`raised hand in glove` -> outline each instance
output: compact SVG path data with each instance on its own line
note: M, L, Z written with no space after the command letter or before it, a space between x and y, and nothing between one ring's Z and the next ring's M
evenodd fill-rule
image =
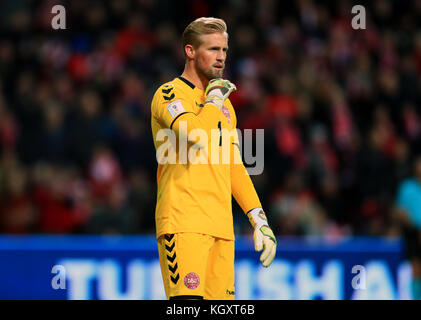
M236 90L236 86L229 81L219 78L210 80L208 85L205 91L206 99L205 104L212 104L216 106L221 109L225 101L229 96L232 92Z

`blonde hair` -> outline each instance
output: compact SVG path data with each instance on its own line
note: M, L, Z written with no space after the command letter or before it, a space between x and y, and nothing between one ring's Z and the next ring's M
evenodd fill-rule
M185 29L182 35L183 44L183 48L188 44L189 44L196 48L202 44L201 35L217 33L227 33L227 28L226 24L224 20L218 18L208 17L202 17L195 20L188 25Z

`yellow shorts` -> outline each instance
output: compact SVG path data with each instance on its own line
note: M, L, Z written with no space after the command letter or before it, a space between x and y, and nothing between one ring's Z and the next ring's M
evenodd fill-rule
M234 240L227 240L204 234L190 233L177 233L161 236L158 240L158 247L161 270L167 299L175 297L183 298L196 297L202 297L209 300L232 300L235 298L234 279L234 253L235 249Z

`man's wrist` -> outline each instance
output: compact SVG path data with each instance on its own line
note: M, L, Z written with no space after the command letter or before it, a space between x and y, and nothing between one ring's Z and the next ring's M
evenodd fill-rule
M205 106L207 104L211 104L218 107L220 110L224 102L223 97L219 97L221 96L214 94L209 96L208 96L205 102Z
M268 222L265 214L262 208L260 207L258 207L248 211L247 215L250 222L254 229L255 227L259 228L264 225L268 226Z

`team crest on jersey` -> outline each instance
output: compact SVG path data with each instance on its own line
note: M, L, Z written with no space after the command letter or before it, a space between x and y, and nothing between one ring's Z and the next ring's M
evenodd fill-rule
M230 124L231 124L231 120L230 122L231 117L230 113L227 107L224 105L221 110L224 115L228 120L226 121Z
M227 119L230 119L231 118L230 113L227 107L224 105L221 110L224 115Z
M200 279L198 275L194 272L189 272L184 278L184 285L189 289L196 289L200 284Z
M183 112L185 112L185 110L180 100L175 100L166 107L170 113L172 117L173 118L174 118L179 114Z

